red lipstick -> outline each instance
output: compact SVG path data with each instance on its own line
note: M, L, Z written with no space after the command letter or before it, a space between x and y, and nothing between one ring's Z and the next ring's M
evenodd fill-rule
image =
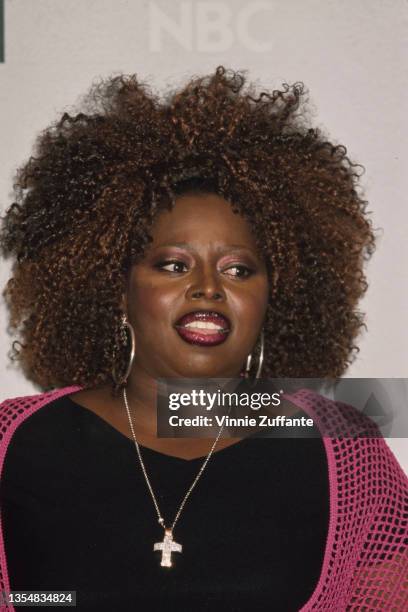
M214 346L220 344L225 341L230 331L230 321L223 315L214 311L196 311L187 314L177 321L175 328L182 339L191 344L206 346Z

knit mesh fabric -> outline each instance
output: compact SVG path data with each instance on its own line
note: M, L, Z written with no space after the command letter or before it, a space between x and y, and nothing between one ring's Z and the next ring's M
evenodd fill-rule
M327 457L330 499L330 517L324 559L319 580L313 594L299 612L324 611L373 611L408 612L408 479L374 423L350 406L329 400L305 388L286 397L311 417L323 437ZM41 407L62 396L80 390L79 386L71 386L40 394L5 400L0 406L0 478L9 442L18 426ZM3 535L0 519L0 591L10 591ZM345 423L352 423L358 432L364 429L365 436L344 436ZM1 612L14 610L13 605L0 605Z

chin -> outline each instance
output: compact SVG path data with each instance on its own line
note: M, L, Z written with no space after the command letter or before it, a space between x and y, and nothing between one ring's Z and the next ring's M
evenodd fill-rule
M180 371L180 377L187 378L236 378L240 376L240 372L237 373L235 369L233 368L227 370L221 367L215 367L208 364L207 366L199 365L192 366L188 368L184 367L178 371Z

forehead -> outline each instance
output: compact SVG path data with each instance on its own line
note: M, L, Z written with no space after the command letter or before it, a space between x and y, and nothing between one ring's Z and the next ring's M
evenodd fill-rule
M233 212L230 202L215 194L187 194L177 198L174 208L170 211L164 211L159 214L154 223L150 232L155 243L186 242L196 243L205 242L237 243L237 241L248 247L256 248L255 239L249 222L240 215Z

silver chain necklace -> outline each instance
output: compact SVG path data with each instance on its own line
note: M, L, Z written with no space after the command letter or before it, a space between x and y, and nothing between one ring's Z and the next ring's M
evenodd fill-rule
M182 552L182 545L173 540L173 531L188 498L196 485L204 470L214 450L224 428L224 424L222 425L214 442L197 475L188 490L182 501L170 528L167 528L159 508L158 503L151 484L143 461L139 445L136 439L133 422L127 399L126 389L124 386L123 391L123 397L129 421L131 431L134 441L137 453L144 477L155 507L159 524L164 528L164 537L162 542L155 543L153 547L153 551L161 551L161 566L168 567L172 567L172 561L171 556L172 552Z

